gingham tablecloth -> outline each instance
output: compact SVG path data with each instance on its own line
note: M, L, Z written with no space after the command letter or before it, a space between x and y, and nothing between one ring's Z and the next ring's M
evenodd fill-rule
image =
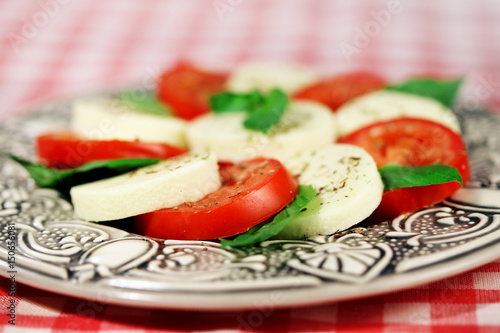
M228 70L247 60L261 59L296 62L312 66L326 75L361 68L375 70L392 80L427 74L444 77L466 76L460 98L467 106L484 105L496 110L500 104L500 5L497 1L422 1L400 0L379 1L243 0L153 0L113 1L41 0L36 1L0 0L0 118L4 119L21 111L31 104L66 96L115 87L143 84L180 59L189 59L208 67ZM441 332L500 332L500 260L470 272L435 283L374 298L309 307L261 312L221 312L211 313L166 311L128 308L97 303L49 293L18 284L16 292L16 326L8 324L7 309L9 298L7 294L8 280L0 278L0 329L4 332L112 332L289 331L318 332L340 331Z

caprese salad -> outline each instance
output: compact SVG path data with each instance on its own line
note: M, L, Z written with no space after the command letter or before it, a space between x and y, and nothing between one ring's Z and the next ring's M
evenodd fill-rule
M380 222L438 203L456 192L470 177L466 148L462 140L458 120L450 109L461 80L441 81L421 78L394 85L374 73L356 72L325 78L305 68L280 64L247 63L230 74L213 73L183 62L161 75L156 93L132 91L105 98L85 98L73 103L70 128L63 132L44 133L36 139L39 164L10 156L25 167L39 186L56 188L70 195L76 214L83 219L96 222L133 218L137 233L157 238L188 240L223 239L223 246L249 245L272 237L294 239L343 231L363 221Z

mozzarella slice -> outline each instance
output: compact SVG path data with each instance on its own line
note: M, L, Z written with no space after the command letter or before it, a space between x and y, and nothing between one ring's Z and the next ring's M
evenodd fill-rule
M302 88L318 81L319 79L318 75L309 69L304 68L296 65L277 63L268 63L252 62L244 64L232 72L228 80L227 86L229 90L237 92L247 92L255 89L266 92L274 88L278 88L291 95Z
M146 167L115 177L73 187L70 192L76 214L83 219L94 221L104 221L124 218L178 205L184 202L197 201L220 187L220 181L217 160L214 154L189 154L179 158L166 160L154 165Z
M267 134L244 128L243 123L246 116L246 112L235 112L219 114L211 114L203 116L193 121L188 128L187 135L189 147L195 152L212 151L217 155L220 160L236 162L261 156L275 158L284 163L293 156L302 151L325 144L333 142L335 137L334 128L335 128L333 115L329 109L318 103L302 101L291 102L289 107L280 120Z
M403 117L407 117L420 118L437 122L447 127L460 134L460 126L458 120L453 111L442 104L430 98L411 94L384 90L371 93L358 98L346 104L337 110L337 123L339 136L344 136L373 123Z
M319 193L298 216L278 235L279 238L288 239L307 237L320 234L331 234L348 228L358 223L370 215L377 207L381 201L383 189L383 184L374 160L364 149L355 146L346 144L331 144L307 151L290 161L288 167L291 173L297 176L300 184L311 185Z
M138 112L125 103L118 100L104 99L94 99L79 100L74 103L72 111L71 128L82 136L90 139L105 140L110 140L115 139L133 141L138 140L146 142L161 142L183 147L185 146L185 130L186 126L185 121L177 118L150 114Z

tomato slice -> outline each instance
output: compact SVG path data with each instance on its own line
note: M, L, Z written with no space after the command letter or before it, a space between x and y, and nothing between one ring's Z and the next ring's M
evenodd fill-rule
M222 167L222 186L216 191L208 195L200 201L182 204L177 207L160 210L135 217L135 228L138 233L155 238L189 240L204 240L232 236L246 231L252 227L268 219L285 207L298 193L298 182L285 168L278 160L259 158L234 165Z
M464 184L470 179L470 172L466 148L461 136L444 126L428 120L408 118L402 118L394 120L386 121L370 125L339 139L339 142L355 144L362 147L372 155L378 167L392 164L393 165L423 166L433 164L445 164L456 168L461 175ZM369 219L369 222L378 222L388 220L403 214L413 212L417 210L440 202L450 196L461 187L457 182L417 187L395 189L384 192L382 202Z
M44 164L48 166L62 169L76 167L82 164L93 161L126 158L158 158L163 159L179 155L187 152L183 148L161 143L150 143L135 141L124 141L114 140L104 141L83 139L73 132L67 131L60 131L47 133L39 136L36 141L39 160Z
M208 113L209 109L208 98L214 94L222 91L227 79L227 75L218 73L208 72L187 63L180 63L174 68L165 72L160 76L158 86L158 96L159 100L172 107L174 112L178 117L189 120L193 119L203 114Z
M295 94L295 98L307 99L316 101L326 105L333 111L337 110L340 106L349 101L364 94L381 89L387 85L387 82L380 76L374 73L361 71L356 71L335 76L329 79L317 83L307 87Z

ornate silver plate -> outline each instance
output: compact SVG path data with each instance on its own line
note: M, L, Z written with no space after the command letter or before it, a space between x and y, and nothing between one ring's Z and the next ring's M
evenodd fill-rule
M301 241L266 241L257 246L239 250L222 250L217 242L182 241L150 239L113 227L81 221L75 216L70 203L56 191L37 188L21 167L5 158L0 158L0 275L7 277L14 276L17 282L54 292L101 302L133 306L178 309L206 310L269 309L359 298L394 291L445 278L476 267L500 257L500 118L485 111L458 109L457 114L461 120L470 155L472 178L465 188L443 203L388 222L372 226L355 228L340 234L317 237ZM35 156L33 141L38 134L52 129L67 127L71 100L44 106L0 126L0 150L31 159Z

